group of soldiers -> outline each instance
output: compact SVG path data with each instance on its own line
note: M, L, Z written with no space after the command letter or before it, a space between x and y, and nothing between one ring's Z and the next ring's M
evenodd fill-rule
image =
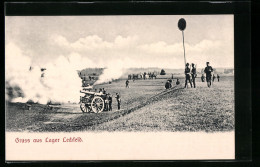
M129 74L128 76L128 80L132 80L131 79L134 81L140 78L141 79L145 79L143 80L150 79L156 79L157 74L155 73L157 72L147 72L149 73L143 72L145 73L135 74Z
M217 78L213 73L212 77L212 81L213 83L216 77L218 81L219 83L220 77L217 73ZM202 82L205 82L205 78L204 74L202 74L201 79Z
M104 99L104 103L105 105L104 107L104 111L112 111L112 104L113 100L112 95L108 93L108 95L107 93ZM115 97L117 102L118 111L119 109L120 111L121 101L119 93L118 94L117 92Z
M189 63L186 63L185 74L185 87L183 88L187 88L188 86L188 82L190 83L191 87L197 88L196 87L195 79L197 76L196 69L196 65L192 63L191 66L192 70L191 68L190 70ZM207 86L210 87L211 87L212 83L213 80L213 83L215 78L216 78L214 74L212 76L212 72L214 71L212 67L209 62L206 62L206 66L204 70L205 75L206 73L206 78ZM205 81L205 77L202 73L201 79L203 83ZM219 77L218 73L217 75L218 83L219 81L220 75Z
M185 74L185 88L189 86L187 84L188 80L192 88L194 85L194 88L196 88L195 79L197 77L196 70L196 65L192 63L192 68L190 71L189 63L186 63ZM193 81L193 85L192 87L192 83ZM192 80L191 78L192 76Z
M104 111L112 111L112 107L113 97L109 92L108 94L104 88L100 88L98 92L99 93L103 94L104 96L105 94L104 101L104 105L105 103L104 107ZM119 93L116 93L115 98L116 98L118 110L120 110L121 103L121 99ZM97 92L97 89L95 89L95 92Z

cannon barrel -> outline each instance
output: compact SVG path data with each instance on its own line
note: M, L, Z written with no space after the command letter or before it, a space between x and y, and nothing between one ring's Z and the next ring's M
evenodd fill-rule
M81 90L80 93L82 93L94 95L99 95L100 96L104 94L102 93L93 92Z

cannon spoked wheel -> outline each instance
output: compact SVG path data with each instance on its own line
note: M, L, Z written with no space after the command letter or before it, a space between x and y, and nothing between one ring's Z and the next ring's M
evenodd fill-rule
M94 97L91 103L91 107L93 112L96 113L102 112L104 108L104 101L101 97L97 96L95 97Z
M85 113L89 112L89 110L86 106L85 103L82 103L81 102L80 107L83 113Z

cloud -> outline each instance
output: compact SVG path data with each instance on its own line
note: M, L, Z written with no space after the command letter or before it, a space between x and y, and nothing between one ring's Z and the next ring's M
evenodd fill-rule
M119 35L115 37L113 41L106 41L97 35L93 35L84 37L72 42L70 42L64 37L60 35L53 35L52 38L53 45L57 45L57 50L66 50L69 55L71 52L76 53L88 59L88 61L92 61L96 66L101 66L105 67L109 64L117 63L119 59L123 65L129 67L129 62L135 67L144 67L151 66L169 68L183 68L183 46L182 42L170 44L164 41L160 41L152 43L142 43L138 36L131 36L123 37ZM206 61L209 61L216 66L233 67L234 52L233 43L217 40L203 40L195 44L192 44L187 41L186 40L185 45L186 57L188 62L194 62L200 66L204 66Z

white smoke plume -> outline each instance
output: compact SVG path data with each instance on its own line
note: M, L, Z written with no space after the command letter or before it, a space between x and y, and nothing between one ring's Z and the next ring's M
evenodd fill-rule
M105 68L103 72L99 77L99 79L93 84L95 85L105 83L109 83L107 82L112 81L118 79L124 75L128 67L125 62L129 62L126 60L115 60L115 61L108 63L107 67Z
M21 89L23 96L17 97L18 96L11 97L6 95L7 100L14 102L26 102L29 100L40 103L45 104L50 101L53 102L65 103L69 102L79 102L79 92L82 83L77 71L85 67L81 57L76 54L72 54L67 57L61 56L53 62L42 66L47 69L44 72L44 77L41 77L42 73L41 68L43 67L36 66L32 66L32 62L31 58L25 55L19 47L12 43L6 45L5 65L6 75L6 87L18 87Z

